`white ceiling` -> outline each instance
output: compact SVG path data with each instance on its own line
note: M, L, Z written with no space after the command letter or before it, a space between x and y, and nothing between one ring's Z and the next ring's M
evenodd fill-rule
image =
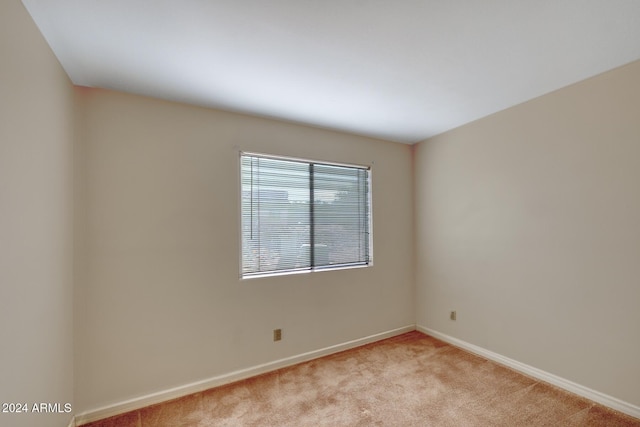
M401 142L412 143L640 58L640 0L22 0L74 84L111 89L291 121Z

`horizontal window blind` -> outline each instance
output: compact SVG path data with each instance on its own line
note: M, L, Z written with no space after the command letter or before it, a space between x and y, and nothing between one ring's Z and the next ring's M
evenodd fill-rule
M370 233L371 222L370 207L370 170L364 167L337 165L248 154L241 154L241 167L242 198L241 207L242 241L242 277L256 275L366 265L371 262Z

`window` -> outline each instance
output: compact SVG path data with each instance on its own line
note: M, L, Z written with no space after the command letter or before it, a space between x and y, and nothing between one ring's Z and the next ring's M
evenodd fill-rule
M371 240L370 171L368 167L342 165L242 153L241 158L241 176L242 278L266 274L311 271L341 267L364 266L371 264Z

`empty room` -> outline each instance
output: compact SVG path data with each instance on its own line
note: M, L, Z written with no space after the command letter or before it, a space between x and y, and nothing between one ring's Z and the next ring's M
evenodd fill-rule
M633 0L452 1L188 0L0 0L0 427L331 426L640 426L640 2Z

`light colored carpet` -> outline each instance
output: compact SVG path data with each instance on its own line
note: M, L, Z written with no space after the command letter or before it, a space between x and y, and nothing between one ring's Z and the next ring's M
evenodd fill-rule
M273 426L521 426L640 426L640 421L526 376L418 332L411 332L406 334L239 382L192 395L87 425L92 427Z

